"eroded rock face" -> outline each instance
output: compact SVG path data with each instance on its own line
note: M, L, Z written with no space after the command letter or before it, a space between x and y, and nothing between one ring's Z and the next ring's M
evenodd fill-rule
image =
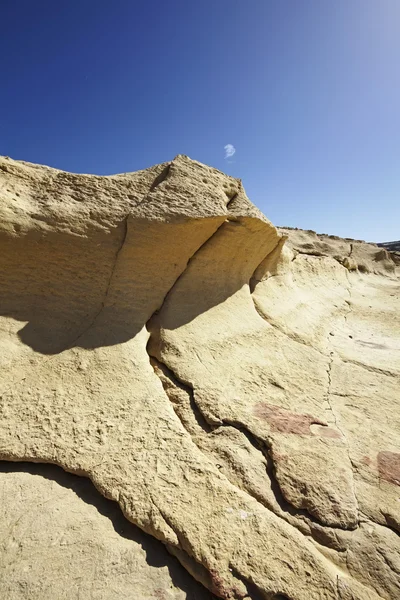
M69 474L52 465L25 463L0 463L0 581L1 597L10 600L26 600L26 598L57 599L97 598L115 600L134 598L146 600L210 600L214 597L203 587L196 583L160 543L142 532L124 518L117 504L103 498L88 479Z
M399 493L400 421L399 398L400 349L399 280L391 255L377 246L296 230L277 230L247 199L240 182L180 155L174 161L140 172L109 177L75 175L7 159L1 159L0 289L0 459L49 463L90 479L102 495L119 503L126 519L164 544L188 572L216 597L228 599L392 599L400 595L400 510ZM134 577L124 590L136 597L157 597L151 585L145 593ZM9 478L6 497L24 483ZM170 589L164 573L157 589Z

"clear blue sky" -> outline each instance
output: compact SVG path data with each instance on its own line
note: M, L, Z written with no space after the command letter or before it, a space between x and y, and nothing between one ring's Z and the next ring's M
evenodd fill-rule
M294 226L363 239L381 241L400 239L400 0L139 0L5 0L1 1L0 72L0 154L76 172L104 174L137 170L169 159L181 152L242 179L248 195L275 224ZM229 160L224 158L224 145L234 145L236 152Z

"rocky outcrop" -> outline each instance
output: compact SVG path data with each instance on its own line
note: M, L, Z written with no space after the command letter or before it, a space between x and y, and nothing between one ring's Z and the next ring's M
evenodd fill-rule
M400 554L400 430L399 389L400 355L399 280L391 254L378 246L296 230L276 229L249 201L240 182L180 155L170 163L139 172L107 177L76 175L6 159L1 159L0 289L0 457L3 461L49 463L91 480L101 495L118 503L128 521L163 544L204 588L192 586L191 597L237 599L343 600L390 599L399 596ZM122 592L137 597L181 598L179 585L160 572L159 581L135 545L135 565L150 582L147 590L125 576L133 563L125 560ZM48 481L17 469L0 474L6 489L0 514L5 532L18 513L9 518L8 498L24 485L26 498L48 497ZM86 556L113 574L113 566L97 549L107 544L118 554L121 542L97 516L95 531L84 534L97 548ZM68 581L69 554L58 552L65 570L46 569L47 580ZM78 565L83 583L76 586L75 598L97 577L96 572ZM80 503L73 509L64 504L66 529L87 510ZM19 578L0 583L4 595L18 599ZM60 534L51 541L58 549L63 537L63 518L53 522ZM24 580L33 598L41 598L33 576ZM112 598L106 587L98 585L95 597ZM16 541L15 533L5 533L3 538ZM26 536L41 535L34 527ZM51 543L42 536L41 549Z
M385 249L389 252L391 257L395 263L396 265L400 265L400 241L392 241L394 242L378 243L377 245Z

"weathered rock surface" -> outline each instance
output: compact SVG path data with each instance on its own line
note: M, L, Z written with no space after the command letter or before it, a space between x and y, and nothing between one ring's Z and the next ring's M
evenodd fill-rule
M117 505L101 496L88 479L69 474L52 465L1 463L0 468L0 504L1 508L0 531L0 581L1 597L8 600L24 600L28 598L52 599L105 598L115 600L136 598L146 600L211 600L212 595L194 581L160 543L143 533L124 518Z
M400 596L400 312L398 267L384 247L296 230L276 229L247 199L240 182L180 155L174 161L144 171L108 177L76 175L8 159L0 160L0 460L50 463L91 480L101 495L118 503L127 520L155 538L162 569L147 564L137 529L128 541L112 528L113 514L99 515L81 498L63 496L58 483L11 466L2 473L0 592L4 597L40 599L51 588L53 598L91 597L198 598L320 600L394 599ZM162 543L203 587L185 578L180 567L163 553ZM74 572L74 587L69 596L63 596ZM34 542L38 549L34 569L30 554ZM62 542L69 538L84 560ZM45 508L49 497L58 509Z

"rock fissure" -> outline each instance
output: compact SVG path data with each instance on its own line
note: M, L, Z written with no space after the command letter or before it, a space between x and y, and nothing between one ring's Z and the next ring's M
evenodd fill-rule
M153 367L158 367L169 380L176 386L184 390L189 398L191 410L197 422L206 435L214 431L221 427L232 427L243 434L248 440L253 447L263 455L267 462L267 473L271 481L272 487L276 501L283 511L288 512L296 513L295 515L304 516L308 519L316 523L315 518L306 511L301 511L292 506L285 500L277 480L273 471L273 460L270 454L270 449L265 445L265 441L258 438L243 424L238 422L227 419L223 419L221 425L217 426L207 421L206 417L196 403L194 397L195 395L193 387L184 382L173 372L171 368L157 358L149 354L150 361ZM170 399L165 383L161 381L166 395ZM265 507L273 511L272 505ZM175 403L171 401L175 411ZM260 499L253 496L259 503ZM182 421L178 414L178 418ZM282 515L275 513L279 516Z
M229 222L229 219L226 217L220 225L216 229L197 249L188 260L185 267L179 275L175 280L169 289L166 293L159 306L154 312L147 322L146 325L147 330L150 331L152 322L157 316L160 312L167 301L169 296L179 281L184 275L188 268L191 262L202 250L211 240L225 224Z
M243 576L234 566L231 562L229 568L234 576L243 583L247 591L248 596L245 598L242 600L247 600L247 597L251 600L293 600L287 596L280 593L272 592L266 592L262 590L252 581L248 578Z
M271 251L263 258L257 266L252 275L249 281L249 287L251 295L253 294L257 285L262 282L265 275L268 271L268 277L273 277L277 275L276 269L279 261L279 257L278 251L281 251L284 244L287 238L283 237L278 239L275 245Z
M293 521L286 519L283 515L287 514L299 519L304 519L310 526L314 525L334 531L349 531L346 527L327 525L319 520L306 509L300 509L291 504L286 498L283 492L275 472L276 468L272 453L272 441L268 445L265 440L257 437L244 425L230 420L224 419L224 425L233 427L245 434L247 438L255 449L259 450L265 458L267 465L266 471L271 482L271 487L277 504L280 508L282 512L278 512L273 505L267 506L262 502L261 503L278 516L285 519L289 524L293 525ZM299 523L295 526L303 533ZM317 541L321 541L320 536ZM311 531L312 536L315 532Z
M332 350L330 353L329 362L327 368L327 385L325 398L333 418L336 429L339 431L345 443L347 455L352 475L351 479L352 483L352 491L356 502L357 518L357 528L360 524L360 518L359 505L354 477L353 461L351 456L350 445L345 430L341 426L337 415L331 400L332 391L332 369L337 353ZM348 287L346 288L351 300L351 292L350 290L351 284L348 273L346 268L346 275L348 282ZM349 301L348 305L348 309L343 316L345 324L347 324L347 317L351 310L351 304ZM332 346L331 335L327 335L327 341L328 347ZM350 244L350 256L352 249L352 244ZM340 356L338 360L342 360Z
M347 447L348 444L345 432L341 428L338 423L337 416L335 412L330 398L331 394L332 378L332 366L334 362L334 357L332 351L328 365L327 372L327 388L325 398L327 404L330 412L333 418L335 426L341 434L343 438L346 442Z
M392 572L396 574L396 576L400 576L400 566L396 565L393 561L391 561L382 549L378 546L377 548L377 552L381 557L383 561L388 567ZM400 589L400 579L399 581L399 591Z
M318 542L331 547L330 538L322 535L325 528L333 534L335 530L346 530L339 527L327 527L307 511L293 507L284 497L274 473L274 465L270 453L263 440L259 439L240 423L224 420L221 426L213 426L207 423L197 406L191 402L191 407L205 437L221 428L231 427L243 434L257 452L260 452L266 461L266 473L271 483L271 488L275 499L276 505L272 502L266 502L265 498L244 485L239 487L264 507L269 510L303 535L314 538ZM193 397L193 388L181 382L171 369L157 359L150 357L153 367L159 368L168 379L176 386L185 391L188 397ZM170 399L176 413L197 447L204 453L203 445L199 441L199 437L195 435L187 427L176 409L176 404L170 396L170 392L162 380L162 384L166 394ZM225 474L231 484L237 487L237 482L231 480L229 476ZM310 528L309 532L303 527L306 523ZM326 556L322 554L323 559L326 560ZM218 463L214 458L213 462ZM201 417L196 416L200 413Z
M103 299L99 308L91 319L88 325L86 325L82 331L71 341L67 345L63 350L60 350L60 352L67 350L75 346L78 342L93 326L98 318L101 314L105 307L106 303L110 290L120 254L125 244L127 238L128 228L128 215L123 222L123 231L120 243L115 254L113 265L108 279L106 288L104 294Z
M329 363L327 372L328 382L326 396L326 401L329 407L329 409L333 417L335 426L342 436L345 442L348 459L352 470L352 488L354 497L357 503L357 527L359 527L360 523L359 507L358 504L356 488L354 480L354 476L353 461L351 455L349 443L347 438L346 433L339 423L338 418L334 409L331 399L332 373L331 373L334 360L332 355Z
M149 355L150 361L153 367L158 367L169 380L176 386L184 390L189 398L191 410L198 424L206 435L216 431L221 427L231 427L242 433L247 439L254 449L261 453L266 461L266 472L271 483L271 489L274 495L275 500L280 509L280 512L273 503L267 504L264 498L254 494L245 488L241 488L266 508L293 526L294 523L292 519L287 519L286 515L290 515L296 519L304 520L309 524L328 529L333 531L338 530L348 531L346 528L327 526L316 518L305 509L296 508L287 501L282 491L275 474L275 470L274 461L271 455L271 446L266 445L265 440L259 438L252 433L243 423L224 418L221 425L215 425L207 421L206 417L196 403L194 397L195 395L193 387L183 381L166 365L153 356ZM181 417L176 409L175 403L171 398L165 383L161 380L165 393L170 400L177 415L186 430L191 435L192 439L203 453L202 447L198 443L192 433L183 422ZM294 525L301 533L305 533L300 523Z
M393 378L397 378L398 376L397 374L389 370L378 367L374 367L361 362L354 359L347 358L345 359L341 357L340 359L343 363L348 364L352 364L365 370L369 372L384 375Z
M193 388L179 379L173 371L164 363L163 363L157 358L149 353L150 362L157 376L159 377L158 369L163 373L164 377L170 381L172 385L184 391L188 395L191 411L196 421L200 428L206 433L212 432L215 428L207 422L197 405L194 398ZM169 399L170 399L175 412L185 428L187 431L187 429L183 423L178 411L176 409L176 404L171 399L165 380L161 380L162 385L165 392Z

